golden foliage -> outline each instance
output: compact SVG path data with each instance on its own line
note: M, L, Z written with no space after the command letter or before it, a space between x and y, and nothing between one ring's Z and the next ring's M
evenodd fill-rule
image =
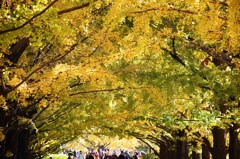
M50 125L56 121L56 127L61 127L69 138L78 136L84 133L93 133L102 129L108 134L114 133L105 130L104 125L116 129L127 123L128 125L115 133L124 134L128 131L137 132L145 136L165 131L155 125L169 126L173 129L179 129L189 125L193 130L188 133L193 136L195 130L199 130L203 134L207 134L209 125L203 127L203 118L210 118L213 114L207 109L217 101L216 92L226 94L230 97L237 88L233 81L237 81L234 75L228 77L227 72L233 69L239 70L240 64L239 59L234 57L239 54L240 32L239 16L240 0L230 0L226 3L215 0L183 0L179 1L173 0L141 0L137 1L119 0L106 0L102 1L58 1L44 13L32 19L36 15L46 7L49 1L37 1L36 5L29 1L26 5L16 1L10 13L9 6L2 5L3 9L0 13L1 30L17 29L6 33L0 33L0 63L1 83L0 108L6 113L12 114L16 106L21 110L25 107L35 107L39 114L36 118L36 127L42 124L44 120L51 120ZM39 135L39 142L36 147L46 148L52 144L57 144L57 138L61 135L60 131L51 130L51 132ZM24 49L17 62L12 62L13 49L19 50ZM26 48L17 48L22 38L26 38L30 41ZM202 123L194 123L186 124L186 121L179 121L190 118L194 120L200 120ZM30 124L36 129L32 120L23 121L24 117L20 119L24 124ZM81 9L77 9L68 13L62 12L80 6ZM201 112L199 116L193 116L195 109ZM0 141L4 140L3 132L0 128ZM84 130L78 132L73 123ZM44 147L44 140L52 137ZM219 65L213 62L214 58L220 61ZM179 66L179 58L183 64ZM59 110L62 113L55 116ZM65 121L62 126L59 121ZM106 140L120 140L108 138ZM64 112L70 116L65 116ZM44 110L43 114L39 113ZM114 145L123 143L119 142Z

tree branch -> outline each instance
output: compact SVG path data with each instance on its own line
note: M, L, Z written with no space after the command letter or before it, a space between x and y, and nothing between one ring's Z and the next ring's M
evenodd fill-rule
M226 64L231 67L234 67L234 64L231 63L231 59L225 55L225 54L221 52L217 52L213 49L206 45L202 45L196 42L193 41L195 40L191 37L189 37L188 40L188 44L195 46L202 50L202 51L206 53L213 58L212 62L217 66L218 66L225 63Z
M58 15L60 15L74 11L80 9L87 7L91 4L89 3L87 3L80 6L77 6L63 10L58 12Z
M45 63L39 67L37 68L33 71L20 82L11 89L7 92L10 92L14 90L24 83L25 82L34 74L39 71L43 68L49 65L49 64L60 60L70 53L75 49L78 44L79 43L76 43L72 45L68 51L67 51L63 54L62 55L58 55L53 59Z
M73 51L78 45L78 43L73 44L71 47L70 47L68 51L67 50L64 54L60 55L57 55L56 57L49 61L43 64L39 67L34 70L20 82L16 85L10 89L6 89L5 92L8 93L14 90L24 83L25 82L34 74L39 71L43 68L47 66L51 63L58 61L62 59L67 55ZM87 37L86 37L82 39L81 42L85 41L85 40L89 38Z
M166 6L162 6L166 8L166 10L178 11L179 12L189 14L198 14L196 12L189 10L178 9L176 8ZM158 8L151 8L139 11L134 11L129 13L137 14L144 13L151 11L155 11L160 10L161 12L161 7L156 7Z
M31 18L21 25L17 27L1 31L0 30L0 35L3 34L13 31L15 31L22 28L28 24L36 18L46 12L51 6L55 4L58 0L55 0L51 3L44 9L40 12L35 15Z
M13 110L13 113L6 116L6 117L8 120L16 116L21 116L25 114L26 114L27 111L31 108L35 106L36 106L36 104L40 102L44 97L44 96L40 98L34 102L30 105L26 107L20 111L16 111L20 108L18 106L14 112Z
M117 91L127 89L127 88L132 89L141 89L144 87L131 87L123 88L125 87L120 87L118 88L111 88L107 89L95 90L82 91L70 94L70 96L72 96L82 94L97 93L102 92L106 92Z
M208 139L206 137L202 137L203 143L202 144L206 145L207 148L210 152L211 154L213 152L213 148L212 148L210 143Z
M175 38L172 38L172 51L170 51L165 48L160 48L163 50L169 53L171 57L185 67L186 66L184 62L183 61L176 52L175 43Z
M35 121L47 108L51 105L48 105L45 107L36 115L34 116L36 117L32 118L32 121Z
M170 54L173 58L184 66L186 66L182 59L177 55L175 45L175 38L172 38L172 52L169 52Z
M40 12L35 15L31 18L21 25L17 27L1 31L0 30L0 35L3 34L13 31L15 31L24 27L38 17L44 13L59 0L55 0L51 3L44 9ZM60 15L74 11L80 9L87 7L91 4L89 3L87 3L80 6L76 6L68 9L63 10L58 12L58 15Z
M111 88L109 89L96 90L82 91L75 93L70 94L70 96L72 96L82 94L96 93L103 92L108 92L122 90L126 88Z
M136 138L144 143L150 148L153 150L155 155L159 156L160 155L159 152L160 151L158 151L146 141L140 138L136 137Z
M15 65L19 60L21 56L26 49L29 45L29 38L21 38L18 42L11 46L10 50L11 54L4 54L4 56L12 62L12 65Z
M36 121L36 123L39 122L43 122L44 124L47 119L49 121L47 122L48 124L58 119L60 119L60 117L66 114L67 114L80 105L72 105L72 107L68 108L70 107L65 107L65 109L63 108L64 109L59 109L54 112L51 114L41 119L34 118L33 121ZM50 119L51 118L53 119Z

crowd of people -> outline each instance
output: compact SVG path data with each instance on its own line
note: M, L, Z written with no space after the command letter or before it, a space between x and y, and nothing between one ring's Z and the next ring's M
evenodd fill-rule
M137 151L134 151L134 153L130 153L129 151L120 150L118 153L116 150L114 150L111 152L110 153L109 149L103 150L99 149L99 150L95 152L92 150L86 153L81 152L83 151L78 151L74 150L69 152L68 150L67 154L68 152L68 159L142 159L142 153Z

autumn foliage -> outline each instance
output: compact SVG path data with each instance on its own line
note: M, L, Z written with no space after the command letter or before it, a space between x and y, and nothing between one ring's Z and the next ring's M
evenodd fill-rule
M240 89L239 81L240 77L240 44L240 0L234 0L133 0L103 0L87 1L73 0L69 1L57 0L18 0L14 1L2 0L0 14L0 146L0 158L7 159L23 158L27 159L37 158L39 155L58 151L61 145L87 134L126 137L134 137L146 144L162 159L176 159L198 158L209 159L211 154L214 159L226 159L227 153L231 159L237 159L240 153L239 141Z

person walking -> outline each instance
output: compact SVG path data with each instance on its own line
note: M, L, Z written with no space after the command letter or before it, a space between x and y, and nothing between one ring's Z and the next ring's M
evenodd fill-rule
M142 153L140 151L137 157L139 158L137 159L142 159Z
M86 156L86 159L94 159L94 157L92 153L88 152Z
M91 153L89 157L89 159L94 159L94 154Z
M118 159L125 159L124 151L121 150L121 152L119 156L118 155Z
M75 149L73 152L73 159L77 159L77 153Z
M82 151L79 151L78 158L79 159L84 159L84 155Z
M138 159L138 152L135 152L134 157L133 155L132 159Z
M104 158L104 153L102 149L100 149L98 150L99 154L99 158L102 159Z
M99 156L98 152L97 151L94 155L94 159L100 159Z
M71 155L72 154L68 153L68 158L66 159L71 159Z
M130 155L128 151L125 151L125 159L131 159Z

